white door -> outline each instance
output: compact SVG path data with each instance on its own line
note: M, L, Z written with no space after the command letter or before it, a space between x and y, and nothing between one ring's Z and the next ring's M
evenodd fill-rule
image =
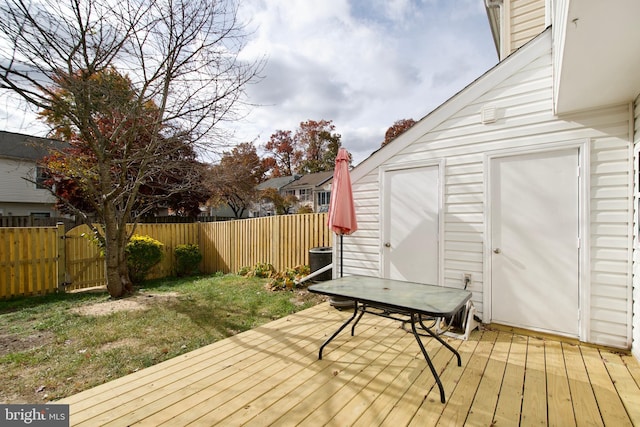
M384 277L400 280L431 284L438 284L439 252L439 166L432 166L388 171L384 174L384 202L383 257Z
M491 159L491 309L493 322L577 337L579 332L579 153L577 148Z

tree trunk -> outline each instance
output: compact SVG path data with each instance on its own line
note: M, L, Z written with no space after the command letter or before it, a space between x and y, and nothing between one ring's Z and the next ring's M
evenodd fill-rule
M126 259L126 254L125 250L127 242L126 235L126 224L122 225L118 224L116 215L111 209L105 208L105 252L107 289L111 297L118 298L125 296L127 293L131 293L133 288L129 277Z
M124 249L125 248L118 248L116 242L109 242L109 240L114 240L106 238L107 242L105 253L106 261L106 273L107 289L111 297L116 298L122 297L129 293L131 293L133 288L129 277Z
M120 272L117 264L115 265L108 257L106 263L106 273L107 289L111 297L118 298L124 296L124 287L121 280L120 276Z

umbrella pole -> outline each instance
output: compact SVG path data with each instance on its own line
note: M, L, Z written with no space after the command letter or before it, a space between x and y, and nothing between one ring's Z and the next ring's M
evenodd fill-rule
M343 234L340 234L340 277L343 277Z

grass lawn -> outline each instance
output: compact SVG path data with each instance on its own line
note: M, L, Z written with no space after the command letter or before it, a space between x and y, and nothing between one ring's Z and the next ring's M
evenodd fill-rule
M272 292L265 290L266 279L248 278L233 275L175 279L171 278L148 282L131 297L113 301L105 290L62 294L0 301L0 368L2 372L0 387L0 403L41 403L62 398L133 372L319 303L324 299L303 290Z

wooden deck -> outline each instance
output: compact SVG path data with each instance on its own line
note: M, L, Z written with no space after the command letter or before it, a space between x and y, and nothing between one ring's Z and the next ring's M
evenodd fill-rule
M438 388L413 336L400 328L400 323L370 315L363 318L353 338L346 329L325 349L323 360L317 360L319 346L351 313L337 311L325 303L75 395L58 402L70 404L71 425L149 426L274 425L406 426L456 425L489 426L541 425L560 426L606 425L611 426L640 425L640 365L632 356L607 350L533 338L501 331L474 331L469 341L448 340L462 354L463 365L458 367L452 354L432 339L424 341L444 384L447 404L440 403Z

